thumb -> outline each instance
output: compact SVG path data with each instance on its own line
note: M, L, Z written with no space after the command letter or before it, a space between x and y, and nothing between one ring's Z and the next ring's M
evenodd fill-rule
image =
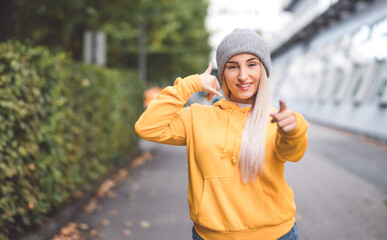
M212 65L210 62L207 69L206 69L204 73L211 74L212 69Z
M283 112L284 111L287 109L287 106L283 100L279 100L280 107L279 112Z

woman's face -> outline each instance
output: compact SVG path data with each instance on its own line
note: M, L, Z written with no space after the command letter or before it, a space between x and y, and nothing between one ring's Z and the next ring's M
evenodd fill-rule
M225 80L229 89L231 93L230 100L236 102L240 103L253 104L259 85L261 73L261 67L260 60L255 55L249 54L239 54L234 56L228 60L225 66L224 75Z

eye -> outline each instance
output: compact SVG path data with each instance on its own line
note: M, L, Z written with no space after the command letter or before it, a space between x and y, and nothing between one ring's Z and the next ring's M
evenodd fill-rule
M257 66L257 63L251 62L249 64L248 62L248 67L253 67Z
M237 69L239 67L236 65L228 65L227 68L231 70Z

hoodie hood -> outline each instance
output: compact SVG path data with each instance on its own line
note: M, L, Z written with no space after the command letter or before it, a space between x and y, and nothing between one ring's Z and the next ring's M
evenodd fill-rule
M216 107L218 107L222 109L230 109L237 110L237 111L245 113L251 110L251 107L239 107L239 105L227 99L222 98L222 99L218 101L213 105Z

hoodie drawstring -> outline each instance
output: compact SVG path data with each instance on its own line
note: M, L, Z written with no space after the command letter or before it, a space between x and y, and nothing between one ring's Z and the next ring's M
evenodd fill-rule
M222 152L222 157L224 157L227 153L226 149L227 143L228 138L231 125L231 116L234 109L234 107L232 107L229 114L228 121L228 126L227 130L226 135L224 146L224 150Z
M247 117L249 111L245 111L244 117L238 130L236 134L234 139L234 143L232 153L232 157L231 159L234 164L237 162L235 154L236 148L236 142L243 129L243 126ZM227 153L227 144L230 133L231 125L231 121L232 113L234 110L234 106L230 109L228 120L228 124L225 141L224 146L224 148L222 152L222 157L225 157Z

